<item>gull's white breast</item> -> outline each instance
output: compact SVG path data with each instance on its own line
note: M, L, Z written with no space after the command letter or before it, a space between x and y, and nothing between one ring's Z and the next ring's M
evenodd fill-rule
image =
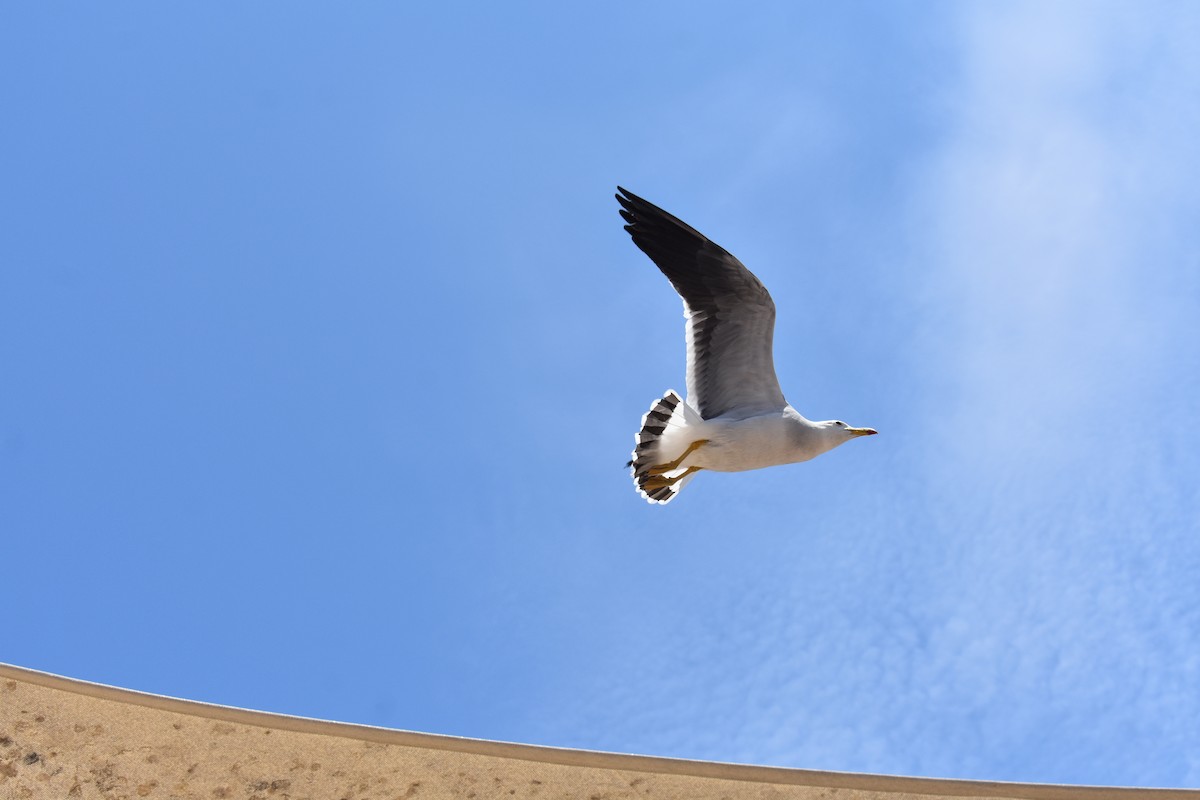
M757 469L776 465L806 461L829 450L833 444L822 432L789 406L782 410L741 419L730 419L719 417L707 420L689 431L694 440L707 439L708 443L698 449L684 462L688 466L698 466L707 470L731 472Z

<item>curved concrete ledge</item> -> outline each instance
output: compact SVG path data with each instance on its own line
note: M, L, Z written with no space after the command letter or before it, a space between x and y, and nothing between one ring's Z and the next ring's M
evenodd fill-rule
M111 687L0 664L0 798L152 798L365 800L369 798L605 798L687 798L693 800L740 798L892 800L944 797L1047 800L1133 800L1200 799L1200 790L1143 789L965 781L824 772L584 751L451 737L302 718L195 702Z

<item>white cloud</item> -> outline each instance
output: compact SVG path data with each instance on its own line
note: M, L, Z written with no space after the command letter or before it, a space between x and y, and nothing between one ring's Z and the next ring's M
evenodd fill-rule
M1200 160L1179 135L1178 114L1195 94L1200 55L1174 32L1182 8L1115 6L1021 3L974 6L964 18L966 35L956 123L930 167L916 216L935 222L926 245L928 325L921 353L940 392L925 424L933 439L923 467L928 481L951 495L936 530L949 549L932 614L945 614L945 624L934 628L915 684L944 689L951 703L974 713L979 737L959 750L961 764L977 746L1012 760L1013 778L1024 768L1044 779L1112 775L1195 781L1198 775L1170 750L1195 732L1166 714L1166 699L1198 678L1185 657L1196 590L1137 526L1149 523L1154 534L1188 547L1197 497L1157 486L1150 476L1164 470L1169 435L1156 414L1177 382L1176 365L1195 361L1195 296L1168 289L1194 284L1196 175ZM1130 755L1128 729L1155 726L1156 756ZM1184 713L1193 720L1200 712L1193 698Z

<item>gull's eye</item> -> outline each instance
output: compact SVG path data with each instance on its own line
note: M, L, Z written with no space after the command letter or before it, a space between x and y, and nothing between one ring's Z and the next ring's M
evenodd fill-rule
M845 427L846 425L843 421L838 421L834 424L841 427Z

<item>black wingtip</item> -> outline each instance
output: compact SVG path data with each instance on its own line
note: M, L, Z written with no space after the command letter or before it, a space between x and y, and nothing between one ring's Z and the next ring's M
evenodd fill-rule
M642 204L650 206L652 208L657 208L644 199L625 188L618 185L618 193L615 198L624 206L628 208L636 204Z
M634 204L641 204L652 205L639 196L621 186L617 185L618 192L615 196L620 203L628 209Z
M656 226L666 223L668 227L675 227L707 243L707 237L680 219L654 204L618 185L619 194L614 195L624 210L621 215L629 222L636 224L641 223Z

